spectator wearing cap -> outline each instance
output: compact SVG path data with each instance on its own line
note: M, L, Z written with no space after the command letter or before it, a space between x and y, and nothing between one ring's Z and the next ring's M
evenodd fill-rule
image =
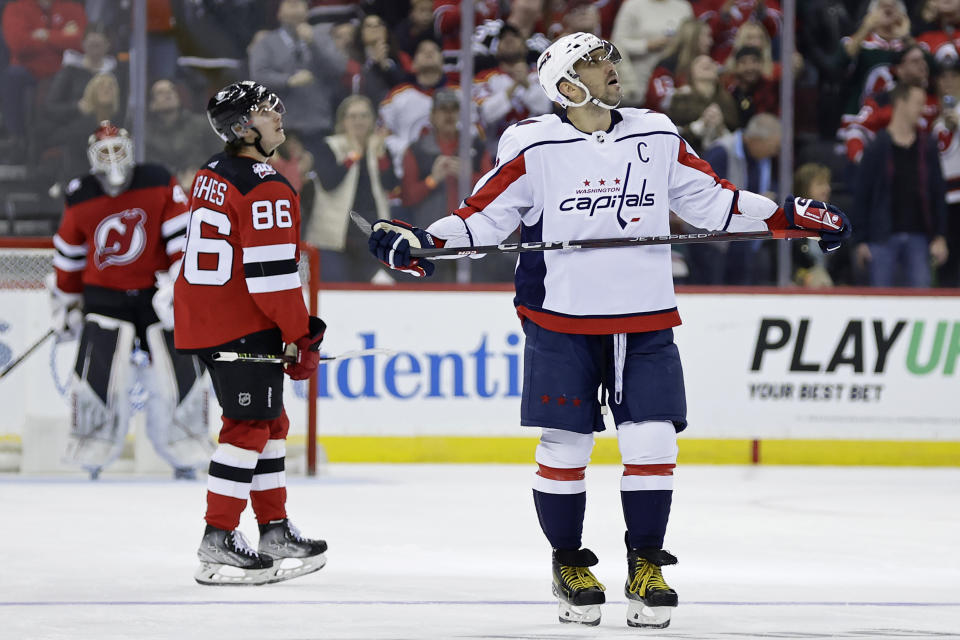
M375 117L372 104L364 95L352 95L344 99L336 110L336 133L327 137L313 159L317 180L313 205L303 224L305 241L321 249L321 277L328 281L346 281L369 282L380 269L367 258L367 237L351 227L349 214L352 209L367 218L390 219L389 201L391 192L399 186L385 143L385 131L375 129Z
M847 156L852 163L859 163L865 146L875 138L875 134L889 125L892 114L891 89L898 84L906 84L923 88L928 94L918 125L924 132L929 132L940 111L940 103L937 96L929 93L929 79L930 71L924 51L917 43L909 46L901 52L892 68L894 80L890 84L891 88L867 99L857 114L843 116L837 137L844 142Z
M937 141L941 167L946 185L947 220L945 235L949 254L947 260L937 271L936 286L947 287L960 287L960 130L960 67L955 64L942 66L937 75L937 85L942 107L941 115L934 124L933 132Z
M755 47L745 46L734 53L735 65L726 88L735 101L739 115L739 126L744 126L757 114L762 113L779 114L779 82L763 75L763 55L761 50Z
M499 139L507 127L527 118L550 112L551 102L540 86L536 70L527 62L527 45L521 33L507 24L501 31L496 53L498 64L496 68L478 74L475 80L474 91L479 107L479 115L486 134L487 151L494 157Z
M672 44L680 25L686 20L694 16L689 0L627 0L622 4L613 24L612 40L631 63L633 78L638 89L634 100L640 105L644 102L648 83L654 68Z
M402 203L411 210L410 224L422 227L456 209L461 199L458 183L460 168L458 127L460 100L458 92L451 89L441 89L436 92L433 98L429 123L406 151L403 158ZM473 168L471 184L477 181L492 168L491 156L484 148L481 140L474 137L471 148Z
M925 91L919 87L901 84L891 91L893 111L890 123L864 150L854 188L853 210L855 251L857 266L868 271L870 285L880 287L902 286L927 288L931 282L931 262L936 266L942 265L948 257L946 238L946 207L944 183L937 146L934 138L920 130L917 123L926 100Z
M276 12L280 27L265 33L250 46L249 53L250 72L252 79L269 87L281 97L286 108L285 123L291 128L299 131L307 148L314 152L322 145L323 139L333 128L334 103L331 88L337 84L346 68L346 61L324 30L307 22L307 0L282 0Z
M15 0L4 5L2 16L2 33L10 56L9 65L0 72L0 107L2 111L4 126L11 137L20 140L27 138L26 120L28 111L29 90L39 82L45 85L60 67L63 54L67 49L80 50L87 21L82 4L61 0Z
M528 51L528 63L535 65L539 56L550 44L550 39L546 36L543 24L543 0L512 0L508 15L503 19L490 19L478 24L474 34L474 53L480 68L494 65L493 59L502 28L506 25L512 26L525 38ZM579 0L575 0L574 7L579 6ZM568 3L566 13L572 5Z

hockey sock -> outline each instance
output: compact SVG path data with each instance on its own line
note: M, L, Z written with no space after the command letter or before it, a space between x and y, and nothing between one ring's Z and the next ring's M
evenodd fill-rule
M585 467L566 469L553 468L540 464L535 480L533 495L538 518L543 532L554 549L571 550L580 549L582 542L582 529L586 503L585 476Z
M672 501L672 490L621 490L621 497L625 521L627 529L627 544L632 549L652 548L657 549L662 548ZM622 480L629 480L626 474Z
M627 532L627 544L631 549L662 548L672 501L673 475L677 457L676 432L673 423L665 421L650 421L637 423L629 422L618 425L618 441L625 468L621 481L621 497Z
M243 449L232 444L221 443L213 453L209 467L206 522L217 528L231 531L239 527L240 517L246 505L259 453L255 450Z
M265 524L271 521L286 519L285 503L286 499L285 474L285 439L270 439L260 454L253 472L250 498L258 523Z

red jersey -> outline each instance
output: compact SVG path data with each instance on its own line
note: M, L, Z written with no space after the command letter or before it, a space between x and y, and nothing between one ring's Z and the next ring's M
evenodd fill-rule
M104 192L98 180L92 175L72 180L66 189L66 207L57 233L53 239L56 250L53 261L59 290L70 293L82 293L85 286L96 286L120 291L145 289L155 286L157 271L166 270L181 257L188 218L187 198L174 177L163 166L148 164L135 165L130 186L114 198Z
M292 342L308 333L308 317L298 272L300 229L299 196L287 180L270 165L253 159L220 153L214 156L196 175L191 190L190 219L182 267L175 284L175 345L181 350L202 350L217 346L263 330L279 328L284 342Z

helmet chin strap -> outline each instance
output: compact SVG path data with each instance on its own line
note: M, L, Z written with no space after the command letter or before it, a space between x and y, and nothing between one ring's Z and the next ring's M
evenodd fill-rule
M578 80L571 81L568 77L565 79L584 91L585 95L584 99L578 103L574 103L567 98L569 102L568 107L580 107L590 103L607 110L611 110L617 108L622 100L622 97L616 104L612 105L607 104L592 96L591 92L583 83Z
M251 146L255 147L258 152L262 155L268 158L274 155L275 149L269 152L265 151L261 145L262 135L260 131L255 127L252 126L248 129L256 133L256 139L251 143L245 142L243 146Z

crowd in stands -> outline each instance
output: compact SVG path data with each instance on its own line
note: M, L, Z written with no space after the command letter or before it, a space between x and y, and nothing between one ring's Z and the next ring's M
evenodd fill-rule
M454 209L458 202L461 70L464 51L474 59L471 169L475 180L492 167L501 133L511 124L555 109L538 85L535 62L540 53L560 35L585 30L611 40L624 55L619 70L625 105L666 112L697 153L722 177L750 190L778 197L780 87L786 65L795 79L794 195L832 200L852 216L856 237L844 250L824 257L813 243L792 243L796 285L960 286L960 0L806 0L797 3L796 54L786 61L781 54L783 19L778 0L476 0L472 43L462 43L460 0L147 0L147 160L167 165L186 186L201 163L219 148L202 115L209 94L229 82L247 77L273 88L285 102L288 140L273 162L303 194L304 238L322 249L325 279L363 281L379 276L367 257L364 238L346 221L353 209L369 218L398 217L422 226ZM6 163L26 163L37 187L54 195L68 179L86 171L86 138L102 119L128 125L131 1L0 0L3 24L0 70L0 147ZM675 276L681 284L765 285L775 283L776 243L736 243L676 247ZM473 281L510 280L511 262L487 258L471 262ZM456 278L452 262L437 272L440 281Z

